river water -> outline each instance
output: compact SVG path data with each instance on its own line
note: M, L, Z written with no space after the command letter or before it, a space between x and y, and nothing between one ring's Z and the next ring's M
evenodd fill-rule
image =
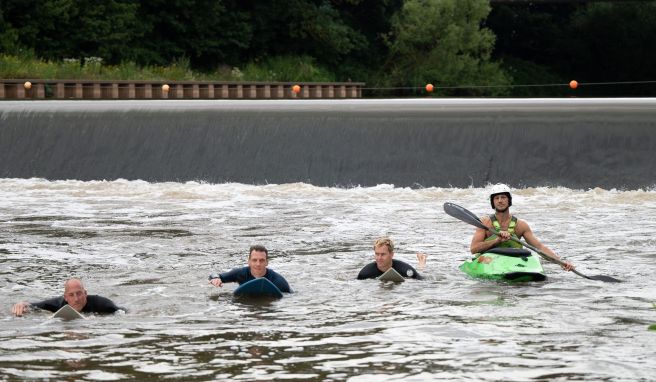
M49 181L38 179L0 179L0 304L3 308L0 332L0 380L239 380L412 381L435 380L474 381L656 381L656 332L647 330L656 320L656 283L652 274L656 257L656 190L621 191L596 189L530 188L515 190L513 212L528 221L538 237L585 274L614 276L626 281L620 284L590 281L545 263L548 281L515 285L470 279L457 268L466 257L473 228L443 213L442 203L455 202L481 215L491 212L485 188L399 188L388 184L367 188L324 188L305 184L261 185L185 183ZM285 276L296 293L276 301L251 301L232 298L233 283L217 289L207 283L208 273L245 265L249 245L259 243L270 248L270 267ZM128 313L68 322L49 320L46 312L33 312L19 319L10 315L10 306L19 300L35 301L60 294L66 277L82 277L90 294L103 294L128 309ZM395 257L416 265L415 252L427 252L429 261L422 272L428 279L397 284L355 280L358 270L373 259L372 242L380 235L390 235L398 245Z

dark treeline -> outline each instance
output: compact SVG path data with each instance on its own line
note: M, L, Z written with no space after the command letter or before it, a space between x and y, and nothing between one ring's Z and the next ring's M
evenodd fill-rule
M521 86L526 85L563 84L574 78L583 84L656 80L656 1L530 3L526 2L491 3L484 0L302 0L1 0L0 5L0 50L5 55L31 55L45 60L79 59L82 65L90 57L102 59L103 64L167 65L186 59L192 69L204 72L237 72L249 67L258 67L259 77L246 79L294 81L299 80L365 81L370 88L395 88L387 91L370 90L372 97L416 92L427 83L434 83L443 95L558 96L573 94L566 86ZM656 95L656 83L582 86L576 95L639 96ZM298 65L311 66L309 78L292 78Z

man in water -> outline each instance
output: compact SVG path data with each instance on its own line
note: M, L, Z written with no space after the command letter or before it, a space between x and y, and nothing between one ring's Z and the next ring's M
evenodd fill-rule
M119 310L126 310L116 306L110 299L96 295L88 295L81 280L76 278L71 278L64 283L64 295L35 303L23 302L16 303L12 308L12 313L16 316L21 316L25 313L32 307L55 312L67 304L77 311L83 313L94 313L109 314L114 313Z
M240 285L248 281L258 278L264 277L276 285L281 292L286 293L291 293L292 291L288 283L285 278L276 272L267 268L268 264L268 251L263 245L255 245L250 247L248 262L248 266L234 269L228 272L217 275L213 273L209 277L209 282L216 287L222 287L223 283L238 282Z
M512 237L525 239L527 243L537 248L550 257L557 260L561 260L559 256L536 238L526 221L517 218L510 214L509 208L512 206L512 197L509 186L502 184L493 185L490 195L490 203L495 212L489 216L485 216L480 219L483 224L499 232L499 235L492 234L488 231L481 228L477 228L471 241L470 250L472 254L476 254L483 253L494 247L518 248L522 248L522 245L509 239ZM561 267L569 272L575 268L571 262L566 261Z
M358 280L366 279L377 278L391 268L393 268L402 276L406 278L412 278L420 280L423 278L412 266L402 261L393 259L394 253L394 242L389 238L383 237L375 240L374 247L375 261L366 265L359 273L357 277ZM418 252L417 257L420 269L424 267L426 262L426 255Z

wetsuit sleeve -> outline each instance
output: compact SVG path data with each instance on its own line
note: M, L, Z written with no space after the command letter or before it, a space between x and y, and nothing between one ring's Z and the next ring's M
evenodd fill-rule
M237 282L237 283L241 284L245 282L249 279L250 272L248 267L243 267L241 268L235 268L227 272L219 274L218 278L219 277L223 283Z
M287 281L285 278L276 272L269 270L270 274L268 278L275 286L279 288L281 292L286 293L292 293L292 290Z
M407 263L401 261L393 260L393 268L399 272L403 277L416 279L419 280L423 280L424 278L412 266Z
M383 274L377 267L375 262L368 264L364 267L362 268L357 277L358 280L370 279L375 278Z
M57 297L49 299L38 302L30 303L31 306L41 309L47 310L51 312L55 312L66 304L63 297Z
M87 298L87 303L82 311L90 313L102 313L109 314L114 313L119 310L126 310L123 308L121 308L115 305L113 301L107 298L101 296L95 295L89 295Z

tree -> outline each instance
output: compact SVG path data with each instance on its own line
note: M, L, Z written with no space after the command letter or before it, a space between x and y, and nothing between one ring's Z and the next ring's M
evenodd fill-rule
M2 4L2 14L6 29L2 40L5 47L13 50L22 47L32 50L39 56L50 59L73 58L81 58L93 56L100 57L108 61L114 61L120 59L133 40L139 38L138 31L139 23L136 16L137 4L131 0L107 0L100 2L89 0L4 0Z
M406 0L402 8L393 19L389 43L390 50L381 80L392 86L400 86L415 87L430 82L438 86L459 87L470 85L499 86L486 88L466 87L446 91L451 94L462 95L501 95L508 90L503 87L509 83L508 77L501 69L499 64L492 61L490 56L496 39L490 30L481 27L481 23L491 11L487 0Z
M572 41L566 46L565 55L569 58L568 67L576 78L583 82L619 82L656 80L656 41L652 36L656 36L656 2L632 1L633 2L612 3L604 2L588 4L573 16L569 35ZM635 85L601 86L589 90L590 94L610 96L635 96L656 94L656 85L652 84Z
M253 36L253 27L250 23L248 14L240 10L238 6L239 0L141 0L138 15L142 23L144 39L139 41L135 59L138 63L164 65L186 56L195 68L208 69L227 64L234 65L240 62L250 46Z

